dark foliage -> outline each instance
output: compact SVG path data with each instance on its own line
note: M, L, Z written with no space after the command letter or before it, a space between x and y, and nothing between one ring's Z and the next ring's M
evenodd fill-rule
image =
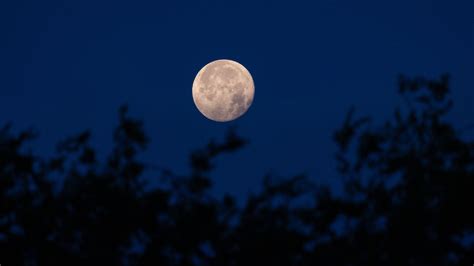
M439 80L399 78L399 93L406 101L406 107L395 110L394 117L378 126L368 118L355 118L352 109L342 126L333 136L340 149L336 156L344 185L344 195L335 196L328 187L314 185L305 175L279 180L271 176L265 178L260 192L249 197L240 207L231 196L216 198L208 191L212 184L209 175L213 168L213 159L224 153L236 151L248 143L230 130L224 142L212 142L190 155L192 172L189 176L179 176L164 170L152 177L147 176L148 166L136 157L147 145L148 139L143 131L142 123L128 116L126 107L119 110L119 124L113 135L115 146L105 161L99 160L89 143L90 133L84 132L59 143L55 157L46 159L37 156L25 146L35 135L32 130L15 134L9 125L0 129L0 264L6 265L239 265L471 265L474 261L474 210L474 142L462 139L459 133L444 117L453 105L448 97L448 77L444 76ZM150 181L159 184L150 188Z

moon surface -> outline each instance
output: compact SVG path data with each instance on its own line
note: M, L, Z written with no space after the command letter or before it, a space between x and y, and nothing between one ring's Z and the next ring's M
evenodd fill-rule
M236 119L246 113L253 101L255 89L252 76L246 68L237 62L230 60L216 60L203 67L198 73L193 82L192 93L194 102L199 111L206 117L211 120L219 122L226 122Z

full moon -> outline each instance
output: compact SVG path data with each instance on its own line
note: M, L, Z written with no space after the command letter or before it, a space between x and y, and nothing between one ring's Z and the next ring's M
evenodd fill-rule
M253 101L255 89L252 77L248 70L240 64L231 60L216 60L203 67L198 73L193 82L192 93L194 102L199 111L206 117L211 120L219 122L226 122L236 119L244 114L249 108Z

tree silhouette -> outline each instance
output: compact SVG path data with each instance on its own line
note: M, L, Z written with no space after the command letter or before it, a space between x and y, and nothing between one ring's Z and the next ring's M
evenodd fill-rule
M191 175L181 176L162 168L151 176L147 171L154 167L139 160L137 155L146 148L148 141L141 121L129 117L125 106L119 109L119 123L113 134L114 147L105 160L99 160L89 142L90 133L86 131L59 143L54 157L45 158L35 155L27 145L36 135L33 130L15 133L9 124L0 129L0 264L6 265L247 265L471 265L474 260L474 214L472 210L474 179L474 142L462 138L460 132L444 118L452 106L449 96L449 77L444 75L438 80L429 80L419 77L411 79L401 76L399 80L399 92L407 104L395 110L394 117L379 125L367 117L355 118L354 109L349 112L342 126L333 135L339 148L336 158L344 187L343 195L334 195L329 187L315 184L307 176L295 176L290 178L264 177L261 191L248 197L241 207L232 196L216 197L210 193L211 181L209 177L216 157L242 148L248 143L231 129L222 143L211 141L203 148L192 153L190 159Z
M342 128L334 134L341 151L337 155L341 172L346 178L347 201L352 203L351 209L359 211L354 215L349 215L350 219L356 218L350 237L346 235L343 240L353 247L358 243L364 243L367 252L362 252L359 247L355 249L353 261L360 261L364 264L379 265L458 265L473 263L473 246L467 246L467 240L473 232L474 216L468 205L474 198L470 191L474 184L474 143L461 139L459 134L444 117L452 107L452 101L447 98L449 77L445 75L438 80L427 80L421 77L410 79L399 77L399 92L406 102L407 106L405 110L396 110L393 119L377 127L373 126L368 118L353 120L351 111ZM354 139L356 140L352 149L354 160L349 160L347 156Z

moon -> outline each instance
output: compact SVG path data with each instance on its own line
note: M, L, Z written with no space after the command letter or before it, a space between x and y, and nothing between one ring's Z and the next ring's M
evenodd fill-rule
M237 119L247 112L253 101L255 91L253 78L248 70L242 65L237 62L230 60L222 59L211 62L203 67L195 77L192 88L192 94L194 102L198 110L206 117L211 120L219 122L225 122Z

